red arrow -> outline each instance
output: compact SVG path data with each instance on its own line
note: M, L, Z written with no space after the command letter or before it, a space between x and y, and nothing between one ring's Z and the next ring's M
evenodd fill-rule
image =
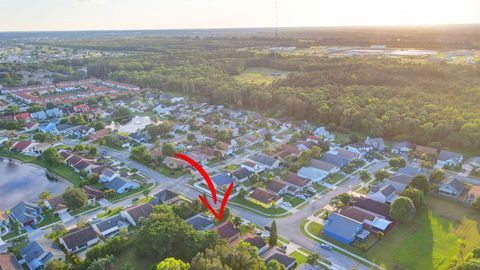
M200 164L199 164L189 157L183 154L175 154L177 157L186 161L191 165L198 171L199 171L202 176L205 180L206 181L212 195L213 200L216 205L217 202L216 191L208 173L202 168Z
M213 200L216 205L217 202L216 191L212 182L208 174L199 164L189 157L183 154L176 154L177 157L186 161L199 171L209 187ZM232 181L229 186L223 197L220 208L217 214L217 212L202 195L199 195L199 198L202 202L207 208L218 220L222 221L223 214L225 207L234 185Z

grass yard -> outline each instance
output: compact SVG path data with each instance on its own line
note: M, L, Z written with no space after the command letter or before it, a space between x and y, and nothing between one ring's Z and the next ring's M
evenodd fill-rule
M246 82L257 84L262 84L266 83L268 84L278 79L284 78L288 76L288 72L285 72L273 69L266 68L252 67L253 68L248 68L238 75L234 77L237 81Z
M289 195L285 195L283 198L284 203L285 202L288 202L292 204L292 207L295 207L304 202L306 200L300 199L302 198L294 197Z
M399 225L388 235L375 246L371 251L367 253L367 257L378 263L386 265L389 269L398 264L405 269L422 269L426 270L435 269L447 269L452 260L459 255L460 240L465 239L465 246L464 255L480 244L480 229L479 231L480 217L479 212L436 197L428 196L427 203L429 211L425 211L416 218L414 224L404 225Z
M100 203L96 202L95 204L87 205L78 209L71 211L70 210L70 215L75 216L80 214L83 213L87 212L100 207Z
M144 257L140 257L140 258L135 255L135 249L133 248L129 248L122 253L117 256L114 257L116 257L115 264L115 268L113 269L126 269L128 266L132 268L128 268L129 269L152 269L152 265L153 265L159 262L158 261L149 259L149 258Z
M118 214L123 210L124 210L124 207L120 207L122 206L113 209L109 209L105 211L104 211L97 215L99 219L100 218L105 218L112 217Z
M287 211L284 209L279 207L277 208L265 208L246 199L242 198L238 196L234 196L230 201L234 203L239 204L248 208L251 208L261 212L267 215L276 215L285 214Z
M306 263L308 258L306 255L304 255L298 251L295 251L288 255L295 259L298 265L300 265Z
M60 221L60 217L51 211L45 211L41 214L43 215L43 219L41 222L37 224L37 227L41 228L43 227L59 221Z
M123 199L134 194L140 194L144 191L148 189L151 189L154 185L153 183L149 183L147 184L143 184L140 188L136 189L130 190L122 194L116 194L112 197L107 199L111 202L115 202Z
M334 184L338 182L344 178L345 176L339 173L337 173L330 175L326 180L326 182L330 184Z

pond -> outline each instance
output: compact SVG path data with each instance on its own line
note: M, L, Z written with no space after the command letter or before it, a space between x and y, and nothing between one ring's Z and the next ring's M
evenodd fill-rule
M119 133L128 133L128 134L136 132L136 131L144 129L144 128L149 125L153 123L152 122L149 116L136 116L126 124L125 125L121 125L118 130Z
M8 209L15 205L22 200L31 201L37 201L40 194L44 191L48 191L54 194L61 194L68 187L72 185L68 182L63 180L51 181L46 177L46 169L33 164L25 164L13 159L4 158L0 158L0 211Z

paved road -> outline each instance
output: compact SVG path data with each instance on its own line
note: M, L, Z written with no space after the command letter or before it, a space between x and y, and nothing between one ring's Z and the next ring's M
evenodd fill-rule
M290 241L317 252L330 261L338 268L342 269L369 269L368 267L340 253L333 251L327 251L321 248L319 243L308 238L300 231L300 223L308 217L327 205L331 199L339 194L351 191L352 187L360 183L358 176L354 176L349 180L320 198L312 200L309 204L290 216L284 218L276 219L279 231L281 235ZM99 146L100 150L115 158L149 177L159 184L152 193L167 188L183 194L185 196L193 199L197 198L200 193L186 185L190 177L184 176L176 179L165 176L156 171L129 159L129 153L125 151L122 152ZM247 210L230 205L232 213L258 225L262 227L271 223L273 219L257 215ZM373 173L387 166L387 162L379 162L368 168L368 172ZM223 164L209 168L212 170L229 164ZM234 160L240 161L240 157Z

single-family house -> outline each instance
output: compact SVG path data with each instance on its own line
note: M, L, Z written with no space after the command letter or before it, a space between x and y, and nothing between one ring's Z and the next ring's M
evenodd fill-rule
M437 160L437 162L435 166L437 168L442 168L446 165L454 167L462 164L464 158L462 154L444 150L441 150L439 154Z
M68 208L62 196L58 196L44 201L44 203L45 207L49 209L54 211L54 213L58 214L62 214L67 212Z
M365 143L366 145L371 147L375 150L383 152L385 150L386 146L384 141L383 138L373 138L367 137L365 141Z
M94 229L90 226L86 226L86 227L74 230L59 238L58 240L60 244L64 247L66 251L70 253L74 253L82 250L99 243L100 239Z
M154 197L150 203L153 205L168 204L174 204L182 201L180 194L177 193L173 191L166 189L159 192L152 196Z
M111 128L103 128L105 129L98 130L94 132L94 133L89 136L89 139L95 141L103 138L113 133Z
M267 191L278 195L282 195L286 194L288 187L288 185L282 182L276 180L272 180L267 186L266 189Z
M348 164L350 161L346 159L343 158L336 153L328 152L322 155L320 159L321 160L328 163L336 165L336 166L341 168Z
M17 121L24 120L22 121L28 122L32 120L31 114L27 112L23 112L25 113L22 113L14 115L14 119Z
M340 171L340 167L337 166L337 165L320 160L315 159L311 159L309 164L311 168L312 167L322 171L326 174L333 174Z
M463 183L450 175L443 180L439 186L438 190L439 194L440 194L453 197L457 197L461 195L464 191L465 188Z
M248 160L241 162L241 168L244 168L253 173L260 173L264 171L265 169L265 167L264 166L252 161Z
M10 229L9 228L10 223L8 214L6 212L0 211L0 236L1 236L9 232Z
M35 112L30 114L32 119L37 120L46 120L47 118L47 116L45 112L43 111L37 111L39 112Z
M312 183L306 178L301 177L294 173L290 172L289 172L286 177L283 181L289 186L287 190L287 193L291 195L295 195L300 191L307 187Z
M379 217L386 219L389 216L390 206L376 201L368 198L359 197L354 199L353 207L363 212L370 214L374 216Z
M236 181L240 182L244 182L244 181L248 180L249 176L253 174L253 172L248 170L248 169L243 167L239 169L238 169L233 172L232 171L232 176L234 177Z
M243 241L248 243L253 246L257 248L258 250L259 255L264 253L268 248L268 246L266 242L262 237L258 236L252 236L254 237L249 237L244 240Z
M208 217L204 214L203 213L199 213L185 220L187 224L191 225L195 230L200 231L206 231L214 229L214 225L215 225L212 219Z
M121 232L119 231L123 228L128 228L129 224L125 218L124 218L120 215L116 215L114 216L106 219L100 222L93 224L92 227L98 235L100 235L105 238L113 237Z
M23 268L18 261L16 257L13 253L0 253L0 269L3 270L23 270Z
M403 174L396 174L387 178L383 181L386 185L390 185L391 186L395 189L396 193L402 193L407 187L410 183L412 179L412 176L407 175Z
M36 241L31 241L27 243L24 247L20 249L20 256L21 258L20 263L24 264L31 270L39 270L44 269L44 267L49 261L58 260L63 260L64 256L63 252L53 242L48 239L40 239Z
M301 177L309 179L314 182L318 182L321 181L327 177L328 175L323 171L313 167L303 167L296 173Z
M211 178L213 184L216 189L220 189L228 187L231 184L229 183L234 183L234 187L236 185L236 181L235 180L231 175L231 174L227 172L223 172L212 177Z
M57 127L57 123L55 122L51 122L46 125L39 128L40 131L44 133L49 133L55 135L61 134Z
M423 146L417 145L414 153L415 157L420 158L424 155L428 155L427 156L436 158L438 153L437 149L430 147Z
M424 172L423 172L421 168L417 166L406 165L408 166L401 168L399 168L398 173L401 174L406 175L412 177L416 176L417 175L421 174L428 175Z
M39 124L35 122L32 121L32 122L27 123L24 128L26 130L24 131L30 132L38 129L39 128Z
M257 188L251 192L248 197L249 200L265 208L270 208L275 206L282 202L283 202L283 198L278 195L274 193L269 192L259 188Z
M109 168L104 168L106 169L103 169L99 176L99 182L104 183L109 182L116 178L120 176L118 173Z
M275 253L271 255L265 259L265 263L267 266L269 262L273 260L275 260L279 262L280 264L284 266L286 270L296 269L295 268L297 264L297 263L295 259L289 256L279 252L275 252Z
M39 206L29 202L22 201L10 209L10 216L11 218L22 226L26 226L40 222L43 218L41 214L41 207L39 207Z
M19 141L10 148L10 151L18 153L22 153L26 152L31 145L32 143L28 141Z
M113 190L118 194L122 194L130 190L132 190L136 189L140 187L140 184L136 182L124 180L122 177L115 177L114 179L109 182L104 183L105 188Z
M480 196L480 186L472 186L468 192L465 201L467 204L472 205ZM1 220L0 222L1 224Z
M145 219L149 217L153 211L153 205L149 203L144 203L146 204L140 204L129 208L120 212L120 215L124 218L133 226L137 226L141 220L141 219Z
M326 236L334 239L345 244L351 244L355 240L357 236L363 229L363 224L355 220L339 214L334 212L329 215L328 220L324 226L323 234Z
M52 108L54 109L49 109L45 111L45 112L47 116L47 117L52 118L62 117L63 115L63 113L61 109L57 108Z
M165 165L171 169L183 169L189 166L190 166L190 164L184 160L174 157L169 156L165 158L163 162Z
M28 149L28 154L35 156L40 156L42 153L50 148L51 148L52 144L48 143L32 143L30 147Z
M226 221L217 225L215 229L217 232L220 239L223 239L230 243L234 241L240 237L240 230L233 225L230 221Z
M334 135L329 132L323 127L317 127L313 132L313 134L317 137L323 138L326 141L334 141L335 139L335 135Z
M272 157L262 154L259 154L251 156L250 155L249 159L263 166L267 169L271 169L270 170L278 168L280 164L280 161Z
M400 155L406 157L408 157L412 150L413 150L414 146L413 144L407 141L402 141L404 142L394 143L392 146L392 153Z
M387 184L374 192L369 193L367 196L368 198L376 201L382 203L391 203L398 197L396 189L391 185Z
M353 207L346 207L340 210L339 214L355 220L359 222L363 223L363 227L369 230L374 231L380 231L385 232L393 222L380 217L377 217L361 211Z

